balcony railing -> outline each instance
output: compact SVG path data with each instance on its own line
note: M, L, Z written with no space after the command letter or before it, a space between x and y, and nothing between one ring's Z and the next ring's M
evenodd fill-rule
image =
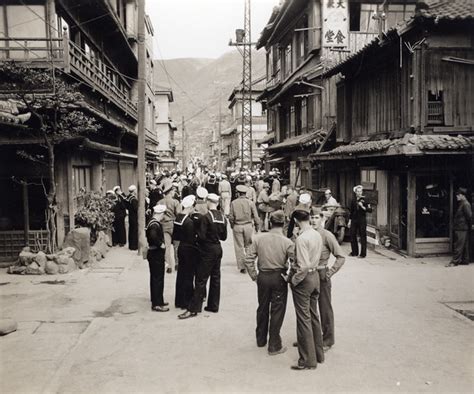
M107 67L98 59L93 57L67 38L21 38L0 37L0 61L11 61L26 62L37 67L57 67L78 77L93 89L112 102L126 113L137 120L137 105L130 100L128 87L121 87L116 84L121 78L119 74Z

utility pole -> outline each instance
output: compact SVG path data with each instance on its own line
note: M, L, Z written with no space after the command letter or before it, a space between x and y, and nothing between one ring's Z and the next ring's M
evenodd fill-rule
M221 171L222 169L222 162L221 164L222 158L222 144L221 140L222 124L222 90L220 90L219 97L219 115L218 132L218 136L217 140L218 146L218 170Z
M245 0L244 15L244 29L236 29L236 43L229 42L229 46L243 47L242 56L243 54L243 73L241 94L242 98L241 155L241 166L248 164L250 168L253 168L252 137L252 52L252 45L256 44L251 42L251 0Z
M138 0L138 89L138 147L137 151L138 193L138 237L139 243L138 254L141 255L146 245L145 234L145 189L146 185L145 174L145 130L146 108L145 94L146 62L146 54L145 41L146 37L145 30L145 0Z
M185 120L183 115L182 117L182 157L183 167L183 171L186 171L187 165L186 161L185 146Z

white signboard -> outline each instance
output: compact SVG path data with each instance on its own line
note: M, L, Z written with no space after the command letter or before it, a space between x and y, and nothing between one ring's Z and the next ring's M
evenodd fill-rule
M322 6L323 26L322 33L322 41L323 47L348 47L349 22L348 0L321 0Z

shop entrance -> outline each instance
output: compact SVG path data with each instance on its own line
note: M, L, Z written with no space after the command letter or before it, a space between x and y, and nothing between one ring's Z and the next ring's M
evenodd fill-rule
M407 200L408 196L407 185L407 173L399 173L390 175L390 182L389 186L390 190L389 197L389 231L392 244L401 251L407 251Z

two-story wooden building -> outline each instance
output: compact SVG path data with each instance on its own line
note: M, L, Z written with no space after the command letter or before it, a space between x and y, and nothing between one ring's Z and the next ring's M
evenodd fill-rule
M137 116L137 5L135 0L108 1L36 0L21 1L9 0L0 4L0 62L14 62L56 73L58 78L69 83L77 83L85 99L75 107L95 119L102 126L98 133L78 138L65 138L63 143L56 147L55 183L57 188L57 239L60 246L69 228L74 228L74 218L79 196L82 191L104 191L120 184L125 191L132 184L136 184ZM43 189L49 177L46 167L20 157L17 152L31 150L44 157L40 142L24 137L24 131L35 126L27 121L23 125L12 122L0 122L0 186L2 191L0 199L0 260L11 260L26 243L36 248L42 247L45 237L45 212L46 200ZM157 141L153 131L154 123L151 115L147 124L148 150L155 156ZM148 113L153 111L153 91L147 90ZM152 53L148 44L149 74L152 66ZM148 19L146 22L148 37L154 32ZM3 91L0 100L7 100L9 91ZM27 111L15 103L14 112ZM153 82L148 78L148 86Z
M292 184L300 184L309 188L318 188L323 186L309 159L309 155L318 151L322 146L334 141L336 114L336 84L338 77L321 77L326 70L362 48L380 33L413 14L416 0L403 0L387 2L375 0L370 1L352 0L331 1L307 0L285 0L280 6L275 8L257 44L257 48L265 48L267 56L267 76L266 89L258 99L264 101L267 107L269 133L264 142L273 142L267 149L267 167L278 167Z
M392 245L410 255L418 255L449 252L452 247L453 212L455 207L454 190L462 186L472 190L474 127L474 4L467 1L445 1L419 7L414 17L407 22L391 29L356 53L323 73L322 78L331 78L338 74L342 75L337 85L337 111L336 146L323 146L320 152L312 155L313 165L324 185L331 187L343 205L347 205L352 197L352 186L361 183L375 208L368 221L372 228L373 242L377 242L383 235L390 237Z

